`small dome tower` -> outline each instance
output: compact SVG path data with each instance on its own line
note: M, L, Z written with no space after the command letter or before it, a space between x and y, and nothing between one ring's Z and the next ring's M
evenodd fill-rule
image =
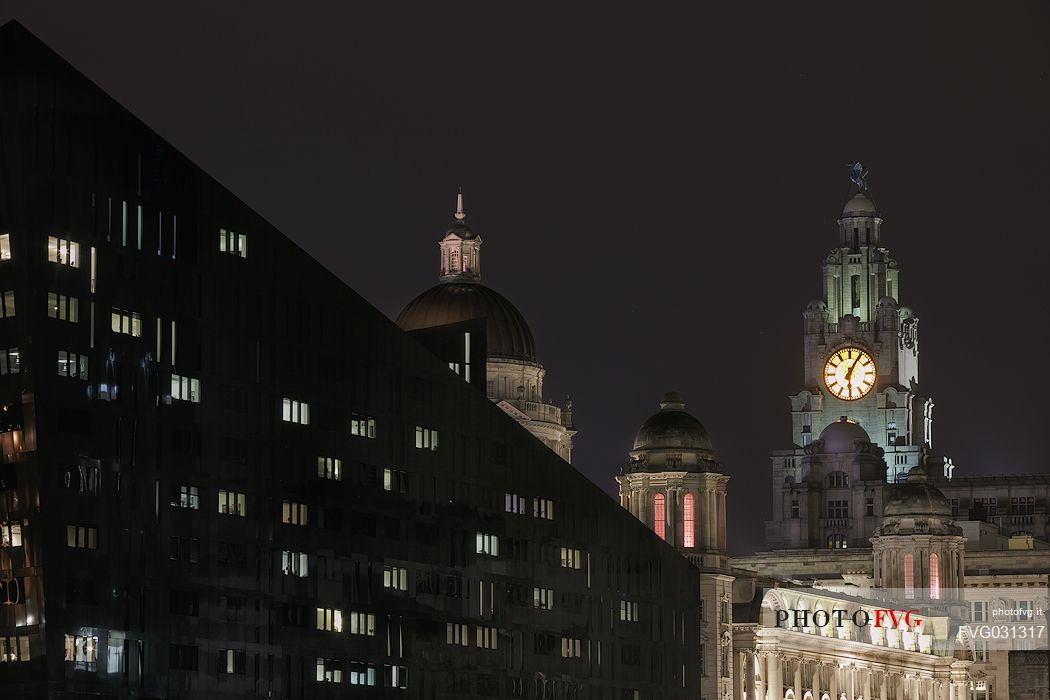
M728 477L717 459L710 436L701 422L685 410L685 403L677 392L667 392L660 403L660 409L646 420L637 433L627 462L623 464L617 477L621 505L702 568L725 568L729 562L726 544L726 497Z
M952 518L951 506L942 492L929 482L924 467L916 466L909 470L906 482L888 487L882 522L871 539L873 547L875 584L880 588L898 590L904 600L951 601L959 598L964 584L964 537L961 529Z

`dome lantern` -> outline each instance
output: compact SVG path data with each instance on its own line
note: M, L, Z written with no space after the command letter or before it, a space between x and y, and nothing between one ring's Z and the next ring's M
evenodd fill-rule
M456 206L453 223L439 241L440 255L440 281L481 282L480 257L481 238L467 225L462 190L457 195Z

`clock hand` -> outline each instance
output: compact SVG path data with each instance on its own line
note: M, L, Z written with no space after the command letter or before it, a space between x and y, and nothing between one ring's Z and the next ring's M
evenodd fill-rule
M847 373L845 377L847 385L850 385L852 376L854 371L859 363L860 357L858 356L857 360L854 361Z

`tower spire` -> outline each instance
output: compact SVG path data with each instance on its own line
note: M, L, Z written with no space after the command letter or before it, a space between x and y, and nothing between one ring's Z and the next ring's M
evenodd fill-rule
M462 188L460 188L457 195L457 202L454 217L457 221L463 221L466 217L464 209L464 202Z

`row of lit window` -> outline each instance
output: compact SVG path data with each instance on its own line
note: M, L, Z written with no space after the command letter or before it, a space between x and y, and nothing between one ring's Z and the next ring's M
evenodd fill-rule
M377 665L368 663L349 661L349 673L344 674L344 662L334 659L318 658L316 660L316 682L343 683L345 678L350 685L377 686ZM392 665L383 665L383 685L389 688L404 689L408 688L408 670L406 666Z
M532 513L533 517L549 520L554 520L554 500L537 497L532 497ZM527 501L525 497L517 494L505 493L505 512L523 515L528 513L526 506Z
M12 636L0 636L0 663L15 662L25 662L30 660L30 654L29 637L26 635Z
M468 624L448 622L446 626L446 641L448 645L470 646L471 638ZM498 649L499 630L495 627L477 626L473 638L477 648L494 650Z
M223 489L218 489L217 512L221 514L235 515L242 517L246 516L246 493ZM191 485L184 484L179 486L173 492L170 506L196 510L200 509L200 498L199 487Z
M317 607L316 612L316 630L342 632L344 628L344 616L342 611L338 609ZM347 615L349 621L348 630L350 634L369 636L375 636L375 614L351 611Z

